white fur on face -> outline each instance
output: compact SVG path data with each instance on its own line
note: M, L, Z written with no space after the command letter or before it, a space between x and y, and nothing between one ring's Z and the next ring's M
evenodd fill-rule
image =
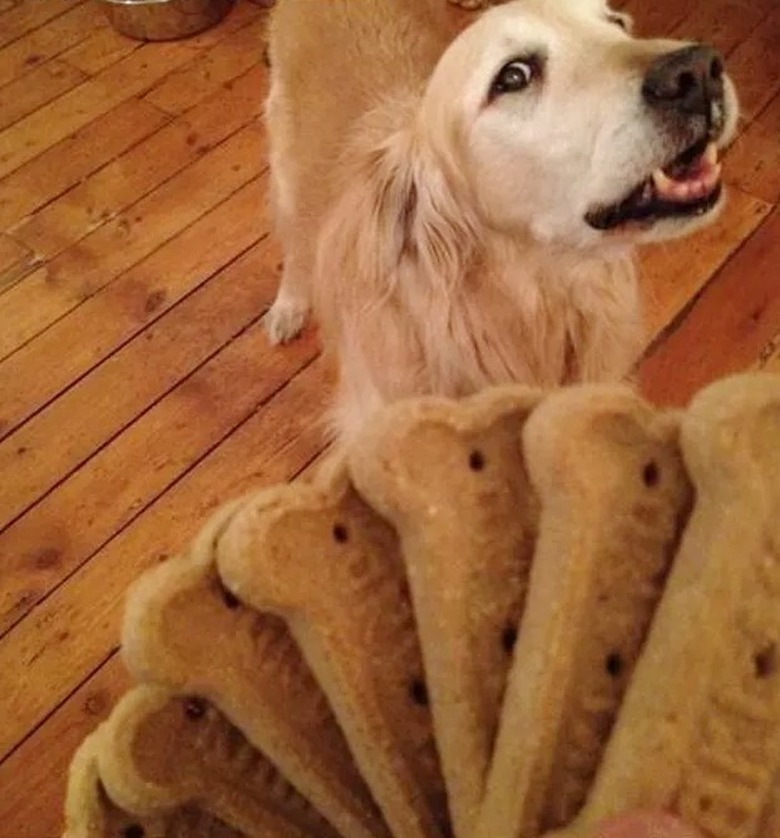
M454 158L451 164L467 180L477 206L489 224L514 236L523 231L537 241L572 246L588 246L603 241L606 236L586 223L585 216L593 206L618 202L657 168L664 165L698 139L693 125L688 133L666 123L644 103L641 90L644 74L655 57L686 45L682 42L633 39L601 0L522 0L494 8L462 34L444 55L431 80L426 99L429 131ZM513 59L531 56L541 63L540 77L524 90L487 101L491 82L500 68ZM637 241L682 235L711 220L717 209L704 216L662 219L650 225L630 227L621 237ZM733 85L726 79L726 124L720 143L728 142L736 124L737 106Z

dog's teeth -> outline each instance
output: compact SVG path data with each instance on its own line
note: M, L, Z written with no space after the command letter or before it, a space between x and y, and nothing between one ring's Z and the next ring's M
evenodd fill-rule
M675 181L667 175L659 168L652 173L652 180L659 195L663 197L673 194L677 185Z
M722 171L722 165L719 163L715 163L712 168L705 177L706 184L710 187L714 186L720 179Z
M661 199L673 202L690 202L704 196L713 189L719 180L721 172L721 164L711 162L709 153L706 158L706 163L699 175L686 180L675 180L659 169L653 172L652 178L657 194Z
M713 142L708 144L704 154L704 158L709 165L715 166L718 162L718 149L715 143Z

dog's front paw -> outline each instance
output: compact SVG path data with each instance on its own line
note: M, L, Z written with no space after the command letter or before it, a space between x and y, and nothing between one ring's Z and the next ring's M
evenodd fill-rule
M263 318L263 326L271 344L276 345L286 343L296 338L302 330L307 319L309 310L308 306L303 300L280 294Z

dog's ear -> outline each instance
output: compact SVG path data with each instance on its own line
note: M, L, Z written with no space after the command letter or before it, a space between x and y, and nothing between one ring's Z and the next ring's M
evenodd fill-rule
M391 298L398 292L402 299L405 295L401 283L415 283L414 295L448 296L465 274L474 249L475 226L466 201L459 199L451 182L433 155L410 127L384 135L380 142L367 142L351 153L346 189L327 214L319 239L315 291L324 307L337 306L336 316L342 320L353 315L362 316L373 301L378 304Z

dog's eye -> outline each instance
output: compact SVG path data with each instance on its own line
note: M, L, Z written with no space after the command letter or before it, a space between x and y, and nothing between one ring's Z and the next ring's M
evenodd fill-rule
M506 64L498 73L491 84L490 95L491 99L503 94L522 91L532 82L538 73L538 62L531 59L520 60L516 59Z

